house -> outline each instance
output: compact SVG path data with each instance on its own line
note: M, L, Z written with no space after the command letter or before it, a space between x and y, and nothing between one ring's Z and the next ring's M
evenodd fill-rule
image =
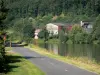
M58 35L58 30L59 28L56 24L50 23L46 25L46 28L50 34L57 35Z
M93 28L92 24L90 23L92 22L85 21L81 21L81 26L85 28Z
M65 23L48 23L46 26L46 28L50 34L57 35L58 35L58 31L62 30L64 28L67 30L71 30L72 26L71 24Z
M36 29L34 34L37 35L38 35L41 30L42 29Z
M85 21L81 21L80 23L82 24L79 24L83 27L86 32L91 33L93 28L93 26L91 22Z

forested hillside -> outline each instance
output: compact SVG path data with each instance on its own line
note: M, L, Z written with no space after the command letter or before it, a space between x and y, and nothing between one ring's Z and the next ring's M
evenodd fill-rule
M95 27L97 24L99 19L98 17L100 13L100 0L6 0L7 5L6 3L8 9L9 9L8 15L6 21L7 26L11 29L11 32L12 30L14 34L10 34L12 39L17 40L15 39L14 38L15 35L18 40L18 37L21 41L23 39L28 40L32 40L26 37L31 37L32 39L34 32L33 30L37 29L35 28L40 28L40 29L44 28L44 26L48 23L52 22L69 23L77 24L81 22L79 21L89 21L93 23L95 23L93 27ZM91 34L92 39L89 41L94 40L98 40L98 35L96 34L94 34L99 32L97 30L93 29L96 30L92 32L94 35L92 36ZM29 31L30 29L30 33ZM98 25L99 27L99 24Z
M6 6L10 9L9 13L10 11L10 15L8 16L17 17L25 17L29 16L36 17L39 15L43 16L49 14L55 15L59 15L63 13L65 15L69 14L73 16L78 15L84 15L89 17L93 17L97 16L100 12L100 0L7 0L8 6Z

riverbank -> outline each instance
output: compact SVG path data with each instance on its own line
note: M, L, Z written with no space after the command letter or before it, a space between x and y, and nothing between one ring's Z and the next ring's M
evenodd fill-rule
M7 49L6 47L7 53L7 62L5 62L9 64L7 66L7 70L8 70L6 74L0 74L1 75L45 75L42 71L30 62L20 55L10 50L12 49L8 47Z
M38 39L37 43L45 43L43 42L48 43L59 43L59 39L50 39L47 41L45 42L44 40L46 39Z
M96 63L95 61L91 61L87 59L88 58L82 59L80 56L79 58L73 57L75 58L69 57L67 55L67 57L56 55L52 52L48 52L46 49L42 48L39 47L34 45L35 46L31 45L27 47L30 48L30 49L35 51L36 52L41 53L39 54L45 55L51 58L53 58L60 61L71 64L72 65L74 65L83 69L87 69L86 70L100 74L100 63Z

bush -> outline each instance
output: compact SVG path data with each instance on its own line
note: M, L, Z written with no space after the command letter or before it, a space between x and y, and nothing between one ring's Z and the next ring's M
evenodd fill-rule
M69 39L67 42L67 44L73 44L73 41Z
M93 44L99 44L100 42L99 40L95 40L94 39Z
M83 29L80 25L75 25L71 28L73 29L68 33L68 39L72 41L74 43L80 44L85 43L87 43L88 38L87 40L88 36L88 35Z
M96 19L94 24L92 34L92 38L89 39L92 39L92 41L98 40L99 42L100 38L100 14Z
M0 73L1 71L2 73L5 68L5 49L4 42L2 37L2 33L0 36L0 70L1 68Z
M40 37L38 38L45 39L45 41L48 41L49 37L49 32L45 29L44 29L40 32L39 32L38 36Z

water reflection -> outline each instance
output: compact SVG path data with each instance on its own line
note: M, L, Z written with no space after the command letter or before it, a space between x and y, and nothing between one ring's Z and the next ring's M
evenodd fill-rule
M87 58L89 60L94 61L95 59L96 62L100 62L100 46L99 45L95 45L83 44L82 45L76 44L70 45L61 43L59 44L55 44L43 43L38 45L41 46L39 47L46 48L46 50L50 51L48 52L54 52L52 53L57 54L63 56L77 57Z

